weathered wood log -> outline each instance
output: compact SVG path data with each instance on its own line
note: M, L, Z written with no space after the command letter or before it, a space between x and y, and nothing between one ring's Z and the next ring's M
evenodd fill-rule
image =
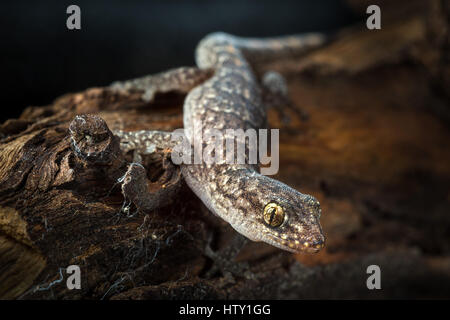
M0 298L83 299L340 298L437 298L450 296L450 180L449 117L448 8L444 1L431 1L407 12L393 10L381 31L369 31L359 26L345 31L329 44L298 61L285 61L266 66L267 70L281 70L288 76L291 96L295 104L310 115L307 121L299 119L292 112L290 124L284 125L275 111L269 113L270 126L281 128L280 180L319 199L323 208L322 222L327 238L326 248L320 254L293 256L260 243L250 243L239 255L238 260L247 262L255 278L203 277L212 264L202 253L212 237L214 249L223 247L233 234L233 230L210 213L185 185L171 204L150 212L140 212L122 196L121 181L133 156L121 152L112 130L173 129L182 127L182 106L184 95L175 91L157 95L152 102L141 101L139 92L119 92L104 88L95 88L58 98L51 106L27 108L19 119L11 119L0 125ZM145 160L151 193L176 183L176 175L167 176L160 157ZM366 267L372 264L381 266L383 290L369 291L366 286ZM64 268L73 264L81 266L82 290L69 290L66 286Z

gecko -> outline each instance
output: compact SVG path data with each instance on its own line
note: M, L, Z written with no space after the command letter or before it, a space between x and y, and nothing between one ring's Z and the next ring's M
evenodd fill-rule
M282 59L303 53L324 43L326 37L317 33L269 38L243 38L220 32L216 32L208 35L200 41L196 49L196 63L198 68L180 68L154 76L145 77L138 81L116 83L112 86L118 90L140 89L145 91L143 99L148 101L153 97L155 92L164 91L178 87L187 93L183 107L183 123L186 137L191 144L200 143L205 146L215 142L211 139L198 141L203 136L198 128L204 132L210 129L220 130L233 129L259 129L267 127L267 107L264 99L263 88L266 81L270 91L286 94L282 78L271 73L261 85L256 73L259 63L276 59ZM261 174L259 165L247 164L207 163L203 162L199 164L181 164L181 173L188 186L201 200L212 213L229 223L238 233L253 241L261 241L287 251L297 253L303 252L315 253L324 247L325 237L320 224L321 209L319 201L311 195L304 194L277 180ZM175 143L167 132L142 130L134 132L117 131L113 132L121 139L122 150L135 150L142 154L154 152L158 149L173 148ZM145 176L145 171L142 166L131 164L126 174L137 181L139 176ZM141 159L137 155L136 162Z

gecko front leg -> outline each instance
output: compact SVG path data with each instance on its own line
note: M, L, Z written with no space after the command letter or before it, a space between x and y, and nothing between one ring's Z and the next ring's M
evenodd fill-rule
M122 193L126 199L133 203L139 211L150 211L170 203L179 191L182 185L181 169L170 161L171 152L177 141L171 141L171 133L162 131L147 131L145 130L129 132L118 130L113 132L120 140L120 147L123 152L127 153L133 151L133 162L129 164L126 172L119 182L121 182ZM159 176L157 181L153 182L148 177L148 173L144 165L143 157L151 155L158 157L162 164L163 174Z
M249 268L248 264L244 262L236 263L234 260L241 250L248 242L249 240L241 234L237 233L233 237L230 242L226 246L218 251L214 252L208 243L205 249L205 255L213 261L213 264L206 274L206 278L210 278L214 276L218 272L222 273L226 278L232 278L232 275L237 276L242 276L248 279L252 279L253 275Z
M120 139L120 147L123 152L126 153L133 151L133 162L142 163L142 158L144 155L159 154L170 153L176 142L171 140L171 133L163 131L151 130L129 131L116 130L112 132Z
M172 199L178 194L182 184L181 171L176 167L172 165L170 168L166 168L164 175L157 183L153 183L148 179L146 170L141 164L135 163L130 163L124 176L120 179L122 192L126 200L127 200L134 204L139 212L148 212L172 203ZM155 190L155 185L157 186L156 191Z

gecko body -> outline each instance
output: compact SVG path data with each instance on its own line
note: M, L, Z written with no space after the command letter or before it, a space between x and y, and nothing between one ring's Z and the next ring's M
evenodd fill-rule
M260 174L257 166L249 164L208 164L204 163L196 165L182 165L182 173L189 186L211 211L226 221L241 234L254 241L263 241L279 248L293 252L305 251L314 252L323 247L324 238L319 221L321 211L319 203L313 196L303 194L276 180ZM199 45L196 54L197 65L202 69L212 69L216 71L212 77L189 93L184 104L184 126L186 134L192 145L202 136L202 132L195 132L197 127L205 132L212 128L225 132L226 129L258 129L267 127L266 111L262 98L260 85L246 58L246 54L252 58L270 56L283 50L293 52L292 46L301 42L295 38L287 38L275 40L247 40L222 33L208 35ZM214 141L200 141L206 145ZM312 37L308 41L316 39Z
M200 144L207 146L215 142L212 138L204 139L204 133L214 129L225 133L227 129L257 130L267 127L267 117L261 86L254 71L257 64L268 60L288 57L305 51L322 43L324 38L318 34L282 37L270 39L255 39L241 38L223 33L213 33L204 38L199 44L196 51L196 60L201 80L205 79L201 72L214 74L194 88L191 81L183 109L183 118L185 134L191 145ZM290 252L316 252L324 246L325 239L319 222L321 211L319 202L312 196L303 194L281 182L260 174L258 165L252 164L206 163L199 164L181 164L182 175L190 188L214 214L226 221L241 234L254 241L261 241ZM173 142L166 133L141 131L139 132L118 132L124 150L136 149L144 153L154 149L153 145L158 137L173 148ZM146 96L152 96L157 91L154 87L151 91L147 90ZM178 72L170 71L166 75L172 77ZM124 84L114 84L123 90ZM159 84L159 78L150 82ZM189 70L190 75L196 74Z

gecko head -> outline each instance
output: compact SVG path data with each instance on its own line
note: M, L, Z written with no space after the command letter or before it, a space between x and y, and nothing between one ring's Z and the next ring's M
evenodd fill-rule
M291 252L298 253L302 252L311 253L317 252L324 247L325 239L319 221L321 213L320 205L317 199L312 196L303 194L288 186L278 181L265 176L254 177L257 181L258 190L257 195L250 202L252 203L251 216L253 220L249 225L252 230L253 240L262 241L274 246Z
M314 253L323 248L325 240L319 221L320 215L320 203L313 197L308 195L298 194L298 202L287 201L283 198L278 196L276 200L271 200L265 205L262 214L263 224L261 227L262 231L262 240L272 245L285 250L297 253L303 252Z

